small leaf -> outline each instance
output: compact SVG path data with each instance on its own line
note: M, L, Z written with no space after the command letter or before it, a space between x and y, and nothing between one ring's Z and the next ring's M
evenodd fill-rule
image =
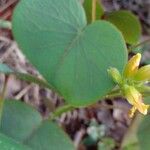
M114 149L115 145L115 141L111 138L102 138L100 142L98 144L98 150L110 150Z
M60 130L58 126L54 123L49 122L51 121L45 121L38 129L29 139L27 139L25 143L31 147L35 150L73 150L75 149L69 139L62 130Z
M88 23L90 23L92 19L92 0L84 0L83 6L85 10ZM97 0L96 11L96 19L99 20L102 16L104 14L104 10L102 4L98 1L100 0Z
M114 84L106 71L110 67L116 67L121 73L127 61L127 51L125 43L121 34L113 25L105 21L97 21L87 26L86 16L81 4L78 0L45 0L44 3L40 0L22 0L16 8L13 17L13 33L16 40L26 56L55 90L72 106L86 106L94 103L107 94L114 86Z
M24 146L24 145L19 143L12 139L0 133L0 149L3 150L32 150L26 146Z
M129 44L135 44L139 41L141 34L141 25L137 17L132 13L128 11L122 10L118 10L120 11L117 11L106 14L105 19L109 21L118 27L118 28L122 33L126 42Z
M124 150L140 150L140 148L138 144L139 143L135 143L133 144L128 145L124 148L122 149Z
M41 124L42 118L40 114L35 110L31 107L20 102L12 100L6 100L4 105L4 109L2 117L2 121L0 129L1 133L3 133L21 142L25 140L31 133L31 132Z
M5 137L6 135L6 141L8 137L10 139L12 138L14 142L8 141L8 146L10 145L15 148L16 146L16 150L26 150L27 149L20 148L17 149L17 143L19 144L18 147L23 147L24 145L28 146L32 150L75 150L75 149L71 141L67 136L61 129L57 124L50 121L43 121L41 115L35 110L32 107L25 104L19 101L7 100L5 101L4 110L2 116L2 122L0 128L0 147L1 145L1 140L3 143L5 139L1 139L1 135L2 133ZM12 150L9 147L5 150Z

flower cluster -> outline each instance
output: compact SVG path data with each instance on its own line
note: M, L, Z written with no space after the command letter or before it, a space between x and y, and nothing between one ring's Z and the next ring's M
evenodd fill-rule
M134 55L128 62L124 69L123 74L119 74L121 73L115 68L110 68L108 71L109 73L112 77L115 83L117 83L120 90L122 94L128 101L132 106L131 111L130 109L129 116L132 117L133 117L136 110L145 115L146 115L150 106L143 103L143 101L142 89L148 89L150 94L150 88L145 84L148 83L150 80L150 65L147 65L140 68L139 67L140 62L141 58L141 54L137 53L139 54ZM143 88L144 87L146 88Z

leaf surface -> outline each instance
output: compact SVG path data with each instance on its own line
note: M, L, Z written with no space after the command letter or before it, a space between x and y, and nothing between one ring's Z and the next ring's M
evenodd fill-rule
M2 120L0 128L0 146L2 146L4 150L11 150L11 147L15 149L16 150L75 150L75 149L72 142L71 141L64 132L56 123L49 121L43 121L41 116L35 109L30 106L19 101L10 100L6 100L5 103L3 112L2 116Z
M140 22L136 16L132 13L128 11L124 10L121 10L113 12L107 14L105 19L109 21L115 25L117 26L117 27L122 33L126 42L129 44L135 44L139 41L141 34L142 30L141 32L141 26Z
M45 0L44 3L40 0L22 0L15 10L13 17L13 30L14 36L20 47L30 61L39 71L53 88L69 103L74 106L86 106L94 103L104 96L113 88L114 84L108 75L107 70L110 67L115 67L122 71L127 61L127 50L121 33L111 24L105 21L97 21L87 26L85 14L81 4L76 0Z

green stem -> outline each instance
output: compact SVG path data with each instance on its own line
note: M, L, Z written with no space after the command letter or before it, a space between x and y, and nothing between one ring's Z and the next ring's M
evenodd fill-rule
M2 112L3 112L4 100L6 92L8 80L8 76L6 76L5 79L3 87L2 92L0 96L0 123L1 125Z
M8 21L0 19L0 28L9 29L13 28L12 27L12 25L10 21Z
M150 39L146 39L148 40L142 41L142 42L137 44L137 45L132 46L129 48L129 52L138 47L143 45L147 43L150 43Z
M122 94L119 87L116 87L116 88L107 94L105 98L112 98L120 96L122 96Z
M92 21L93 23L96 19L96 6L97 0L92 0Z
M109 94L104 98L107 98L111 99L115 97L119 97L123 95L120 93L112 93L114 94Z
M65 106L60 107L53 112L52 115L48 118L51 120L52 120L60 116L64 113L69 111L73 111L71 110L76 109L74 107L69 105L65 105Z
M130 145L135 144L138 142L137 136L137 132L140 124L143 118L143 116L141 114L137 113L135 117L132 121L130 126L127 131L126 134L125 134L121 144L121 149L122 149Z

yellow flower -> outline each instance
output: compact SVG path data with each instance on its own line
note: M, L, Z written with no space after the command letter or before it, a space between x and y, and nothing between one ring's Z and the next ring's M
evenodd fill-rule
M135 75L134 79L138 81L149 81L150 79L150 65L146 65L146 66L141 67L137 72Z
M137 109L134 105L130 110L129 113L128 113L130 118L134 118L133 117Z
M145 105L142 99L142 95L140 92L144 93L145 92L150 91L150 87L145 85L146 80L147 81L150 81L150 65L147 65L139 69L139 66L141 58L141 54L139 53L138 53L130 59L125 67L123 74L122 76L119 71L115 68L110 68L108 71L109 73L112 77L115 82L119 85L118 87L119 89L123 94L127 100L132 106L131 111L130 109L129 116L132 118L137 110L144 115L146 115L150 106L150 105ZM137 86L138 90L136 88ZM134 82L137 81L139 82Z
M124 88L124 95L130 104L134 106L132 108L130 111L130 117L133 117L134 114L136 110L137 110L141 113L145 115L146 115L148 111L149 105L145 105L142 100L142 96L140 92L138 92L134 86L125 85Z
M124 70L124 77L128 78L129 77L133 77L136 73L138 69L140 62L141 58L141 54L139 53L138 53L130 59L127 64Z

